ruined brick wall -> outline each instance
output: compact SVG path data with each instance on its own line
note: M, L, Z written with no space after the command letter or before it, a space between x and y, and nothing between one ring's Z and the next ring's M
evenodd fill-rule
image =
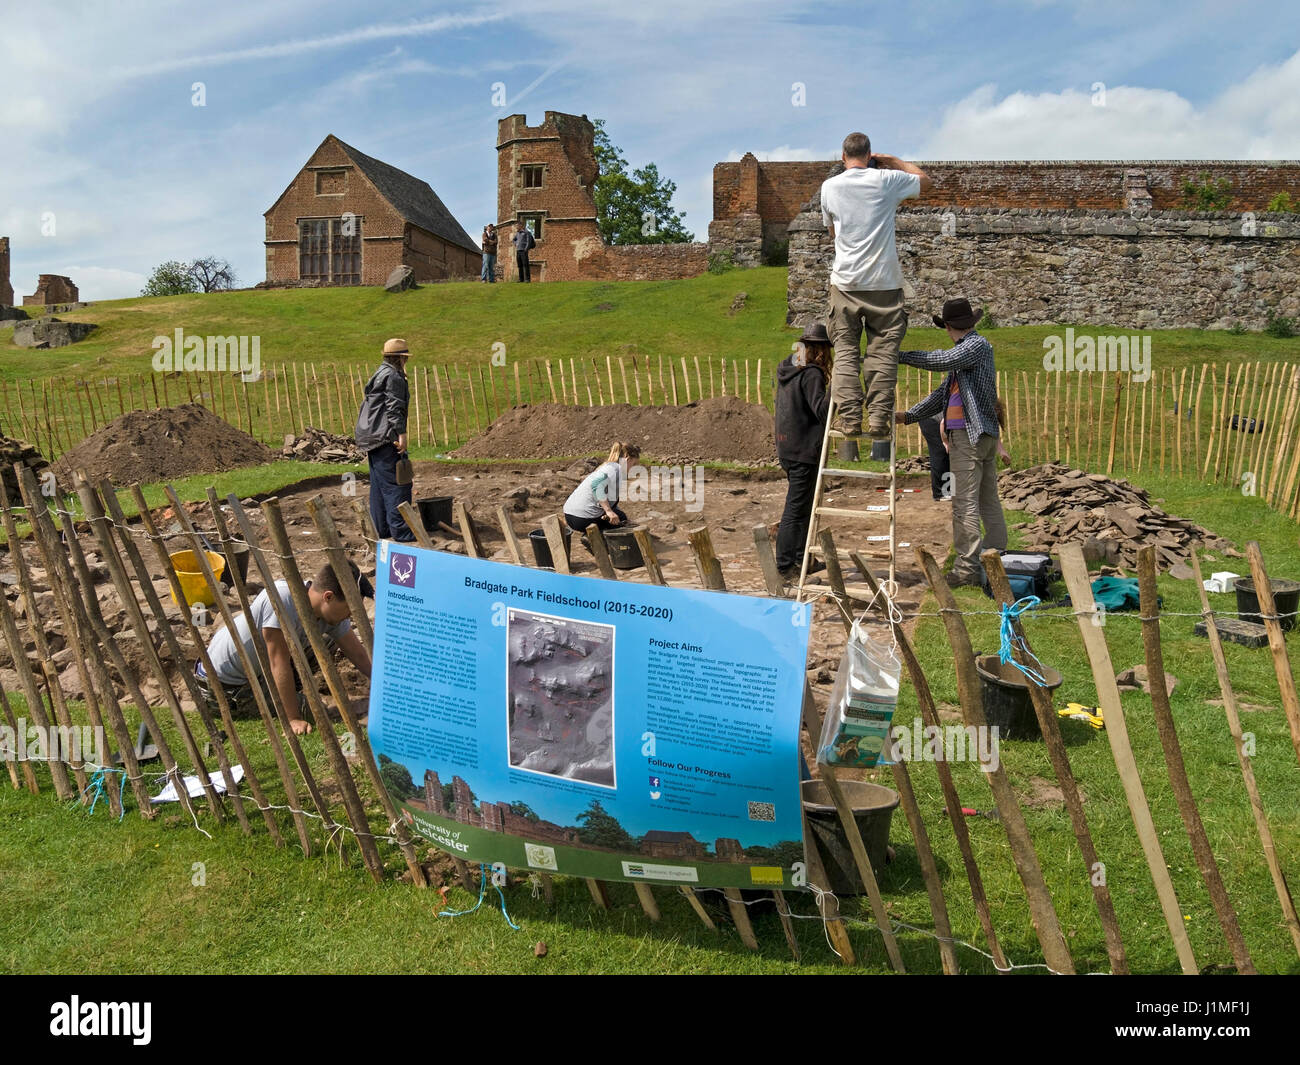
M988 308L998 324L1072 323L1137 328L1227 328L1238 322L1250 329L1262 328L1269 313L1300 317L1300 294L1294 281L1300 274L1300 216L1261 214L1252 226L1239 215L1157 211L1143 216L1117 211L948 209L933 207L898 213L897 238L908 308L915 322L939 308L946 297L962 296ZM833 250L817 210L808 209L791 222L787 322L801 325L824 314Z
M1233 193L1227 210L1262 212L1274 196L1285 191L1300 204L1300 161L1147 160L1119 161L917 161L936 183L929 198L904 202L902 210L934 206L1003 208L1126 209L1130 175L1137 171L1151 198L1150 208L1173 211L1182 207L1182 181L1199 182L1207 172L1211 180L1228 179ZM748 155L739 162L714 165L714 222L754 211L767 223L791 221L800 211L802 204L818 196L820 186L839 161L786 161L760 162Z
M436 237L417 227L407 224L406 229L406 242L402 261L414 269L417 282L459 279L477 278L481 269L481 255L474 253Z
M23 306L52 306L79 302L79 292L77 287L67 276L47 274L40 274L38 280L36 292L29 296L23 296Z
M597 248L587 243L574 251L583 253L575 262L576 271L573 276L577 279L622 280L667 280L697 276L707 270L709 245L702 243L677 243L679 244L601 246Z
M14 292L10 282L10 250L8 237L0 237L0 306L14 306Z

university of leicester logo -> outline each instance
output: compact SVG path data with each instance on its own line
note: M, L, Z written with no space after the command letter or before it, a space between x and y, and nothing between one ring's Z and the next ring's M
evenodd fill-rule
M415 585L416 564L417 560L415 556L392 551L389 562L389 577L390 583L413 589Z

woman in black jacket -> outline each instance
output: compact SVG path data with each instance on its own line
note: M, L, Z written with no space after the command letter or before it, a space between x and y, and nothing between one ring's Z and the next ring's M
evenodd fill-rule
M405 339L393 338L385 342L383 349L383 361L366 385L355 433L357 445L367 452L370 474L370 513L380 538L413 543L414 535L396 509L402 502L411 503L412 485L409 480L404 484L399 483L397 473L398 461L407 459L407 417L409 390L404 368L410 354Z
M795 352L778 365L775 404L775 437L778 459L788 478L788 493L778 532L776 548L778 566L787 581L797 577L801 567L814 497L817 472L829 403L827 387L834 349L823 323L812 323L799 339ZM809 566L810 573L824 568L824 564L814 559Z

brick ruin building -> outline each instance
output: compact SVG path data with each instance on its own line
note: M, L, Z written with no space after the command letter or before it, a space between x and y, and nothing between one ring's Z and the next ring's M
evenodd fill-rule
M594 127L587 117L547 111L541 125L529 126L525 115L509 115L498 122L498 202L496 223L501 236L498 270L502 278L515 278L514 251L507 240L521 218L533 233L536 244L529 257L533 280L634 280L682 278L701 274L708 266L708 245L701 243L607 246L600 235L593 191L598 172L594 151Z
M0 237L0 307L9 307L14 305L14 293L10 280L10 250L8 237Z
M411 266L417 282L476 277L481 267L481 251L427 183L365 154L329 134L265 215L266 286L382 285L397 266Z
M936 184L930 196L901 204L895 229L910 310L925 315L954 294L988 307L999 324L1067 322L1140 328L1263 326L1269 314L1300 317L1300 295L1293 281L1300 269L1300 217L1265 213L1271 199L1284 191L1300 203L1300 161L919 161ZM710 250L729 251L737 266L789 259L787 322L801 326L825 313L832 247L818 206L820 183L839 168L839 162L761 162L749 153L738 162L721 163L714 167L714 220L710 227ZM1203 180L1227 182L1231 198L1222 212L1205 213L1183 210L1183 182Z
M23 306L60 306L79 302L79 290L66 275L40 274L36 290L32 295L23 297Z

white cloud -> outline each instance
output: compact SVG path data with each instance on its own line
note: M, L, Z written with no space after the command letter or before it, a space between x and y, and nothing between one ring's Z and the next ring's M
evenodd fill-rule
M782 145L770 150L753 150L753 154L760 162L773 161L805 161L828 160L837 157L835 152L826 151ZM740 161L744 153L733 149L727 153L725 162L736 162Z
M1177 93L1158 89L1119 85L1105 87L1104 96L1070 89L1055 93L1029 94L1015 91L999 99L994 85L984 85L947 109L937 130L930 137L918 155L929 159L1300 158L1300 50L1281 64L1267 65L1198 106Z

